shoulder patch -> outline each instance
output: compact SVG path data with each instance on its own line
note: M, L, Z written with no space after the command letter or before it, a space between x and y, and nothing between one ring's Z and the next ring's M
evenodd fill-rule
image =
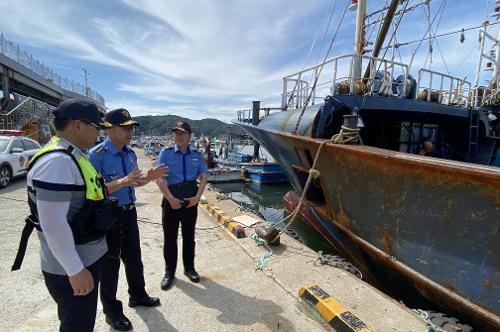
M104 145L102 145L98 147L94 150L94 153L98 155L102 155L107 149Z

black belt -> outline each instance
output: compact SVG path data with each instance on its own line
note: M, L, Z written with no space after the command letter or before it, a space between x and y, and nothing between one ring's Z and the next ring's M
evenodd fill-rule
M136 203L132 203L130 204L126 204L121 206L123 210L127 211L128 210L132 210L136 207L135 204Z

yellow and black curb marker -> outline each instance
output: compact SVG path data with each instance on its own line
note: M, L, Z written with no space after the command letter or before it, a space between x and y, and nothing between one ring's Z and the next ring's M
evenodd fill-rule
M220 208L216 206L211 204L207 204L207 211L222 225L237 238L244 238L246 235L243 227L239 223L232 221L232 218L224 214Z
M369 327L353 314L345 308L336 300L328 294L317 285L307 285L299 290L300 297L313 307L334 330L338 332L373 332L376 330L370 327Z

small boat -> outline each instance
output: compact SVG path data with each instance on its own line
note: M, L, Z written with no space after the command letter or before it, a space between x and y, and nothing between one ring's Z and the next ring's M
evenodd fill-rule
M278 162L267 162L263 161L261 162L257 162L243 163L239 166L243 168L242 170L247 178L253 182L259 184L269 184L289 182L285 173L281 167Z
M219 167L212 168L208 170L208 183L217 183L236 182L240 182L244 181L244 178L240 170L241 169L228 167L219 166Z

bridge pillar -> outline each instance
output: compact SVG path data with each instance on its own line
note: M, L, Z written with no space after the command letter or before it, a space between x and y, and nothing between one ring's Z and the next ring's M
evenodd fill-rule
M2 74L2 87L3 95L0 100L0 106L1 110L7 110L9 106L11 101L10 94L10 85L9 74L9 70L7 67L0 65L1 70Z

